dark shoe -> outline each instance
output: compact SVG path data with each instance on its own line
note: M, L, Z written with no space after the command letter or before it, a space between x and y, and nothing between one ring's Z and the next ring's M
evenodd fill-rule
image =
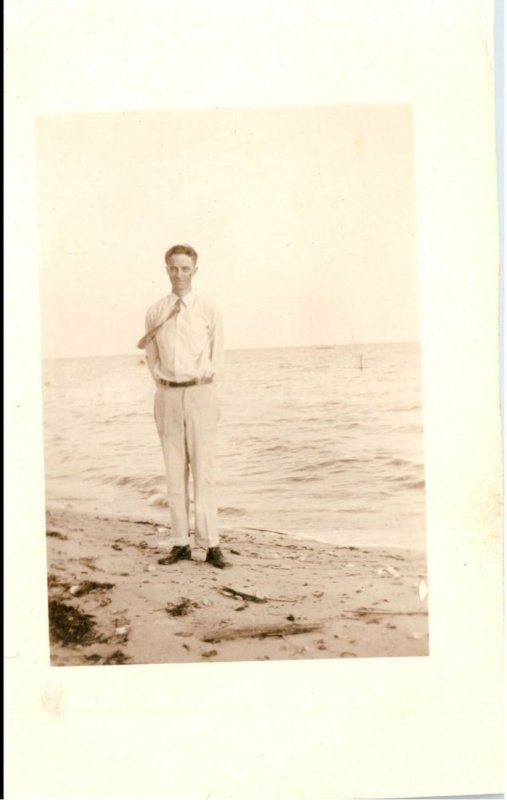
M230 563L225 561L221 550L218 546L207 549L206 562L217 568L221 569L230 567L233 565Z
M158 563L162 565L170 565L180 560L187 560L191 559L191 548L187 545L183 546L179 545L175 545L172 549L168 556L165 557L158 560Z

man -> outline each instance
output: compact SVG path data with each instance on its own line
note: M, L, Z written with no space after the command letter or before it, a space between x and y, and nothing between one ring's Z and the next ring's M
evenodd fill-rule
M159 560L158 564L169 565L181 560L191 559L189 532L189 475L191 470L194 488L195 543L207 550L206 562L220 569L230 566L225 560L219 545L217 512L213 466L219 410L219 402L213 381L222 364L223 352L221 317L214 305L193 291L192 282L197 270L197 252L188 245L174 245L165 254L166 268L173 292L150 307L146 315L146 334L137 345L145 349L147 362L156 387L154 414L165 462L168 496L173 532L176 542L168 556Z

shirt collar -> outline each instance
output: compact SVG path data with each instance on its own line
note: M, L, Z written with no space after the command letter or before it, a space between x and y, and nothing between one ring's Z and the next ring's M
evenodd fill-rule
M180 298L173 292L171 292L170 297L172 301L173 305L180 299L182 305L186 307L190 307L194 301L196 295L194 289L187 293L187 294Z

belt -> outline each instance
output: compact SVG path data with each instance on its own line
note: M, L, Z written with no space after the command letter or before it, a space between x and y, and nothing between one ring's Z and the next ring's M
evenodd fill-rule
M205 377L203 378L199 378L193 379L189 381L179 383L177 382L169 381L164 379L160 379L160 381L163 386L174 387L181 387L181 388L194 386L196 385L209 384L213 382L213 377Z

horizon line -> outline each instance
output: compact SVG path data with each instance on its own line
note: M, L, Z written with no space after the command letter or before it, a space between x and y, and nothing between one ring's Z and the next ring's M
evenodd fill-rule
M254 350L299 349L331 349L342 347L380 345L411 344L421 344L420 339L406 340L393 340L350 342L344 342L332 344L289 345L230 347L225 349L225 353L230 352L249 351ZM89 354L58 356L42 356L41 361L46 361L72 359L79 358L103 358L126 357L144 357L144 351L132 351L131 352L100 354Z

